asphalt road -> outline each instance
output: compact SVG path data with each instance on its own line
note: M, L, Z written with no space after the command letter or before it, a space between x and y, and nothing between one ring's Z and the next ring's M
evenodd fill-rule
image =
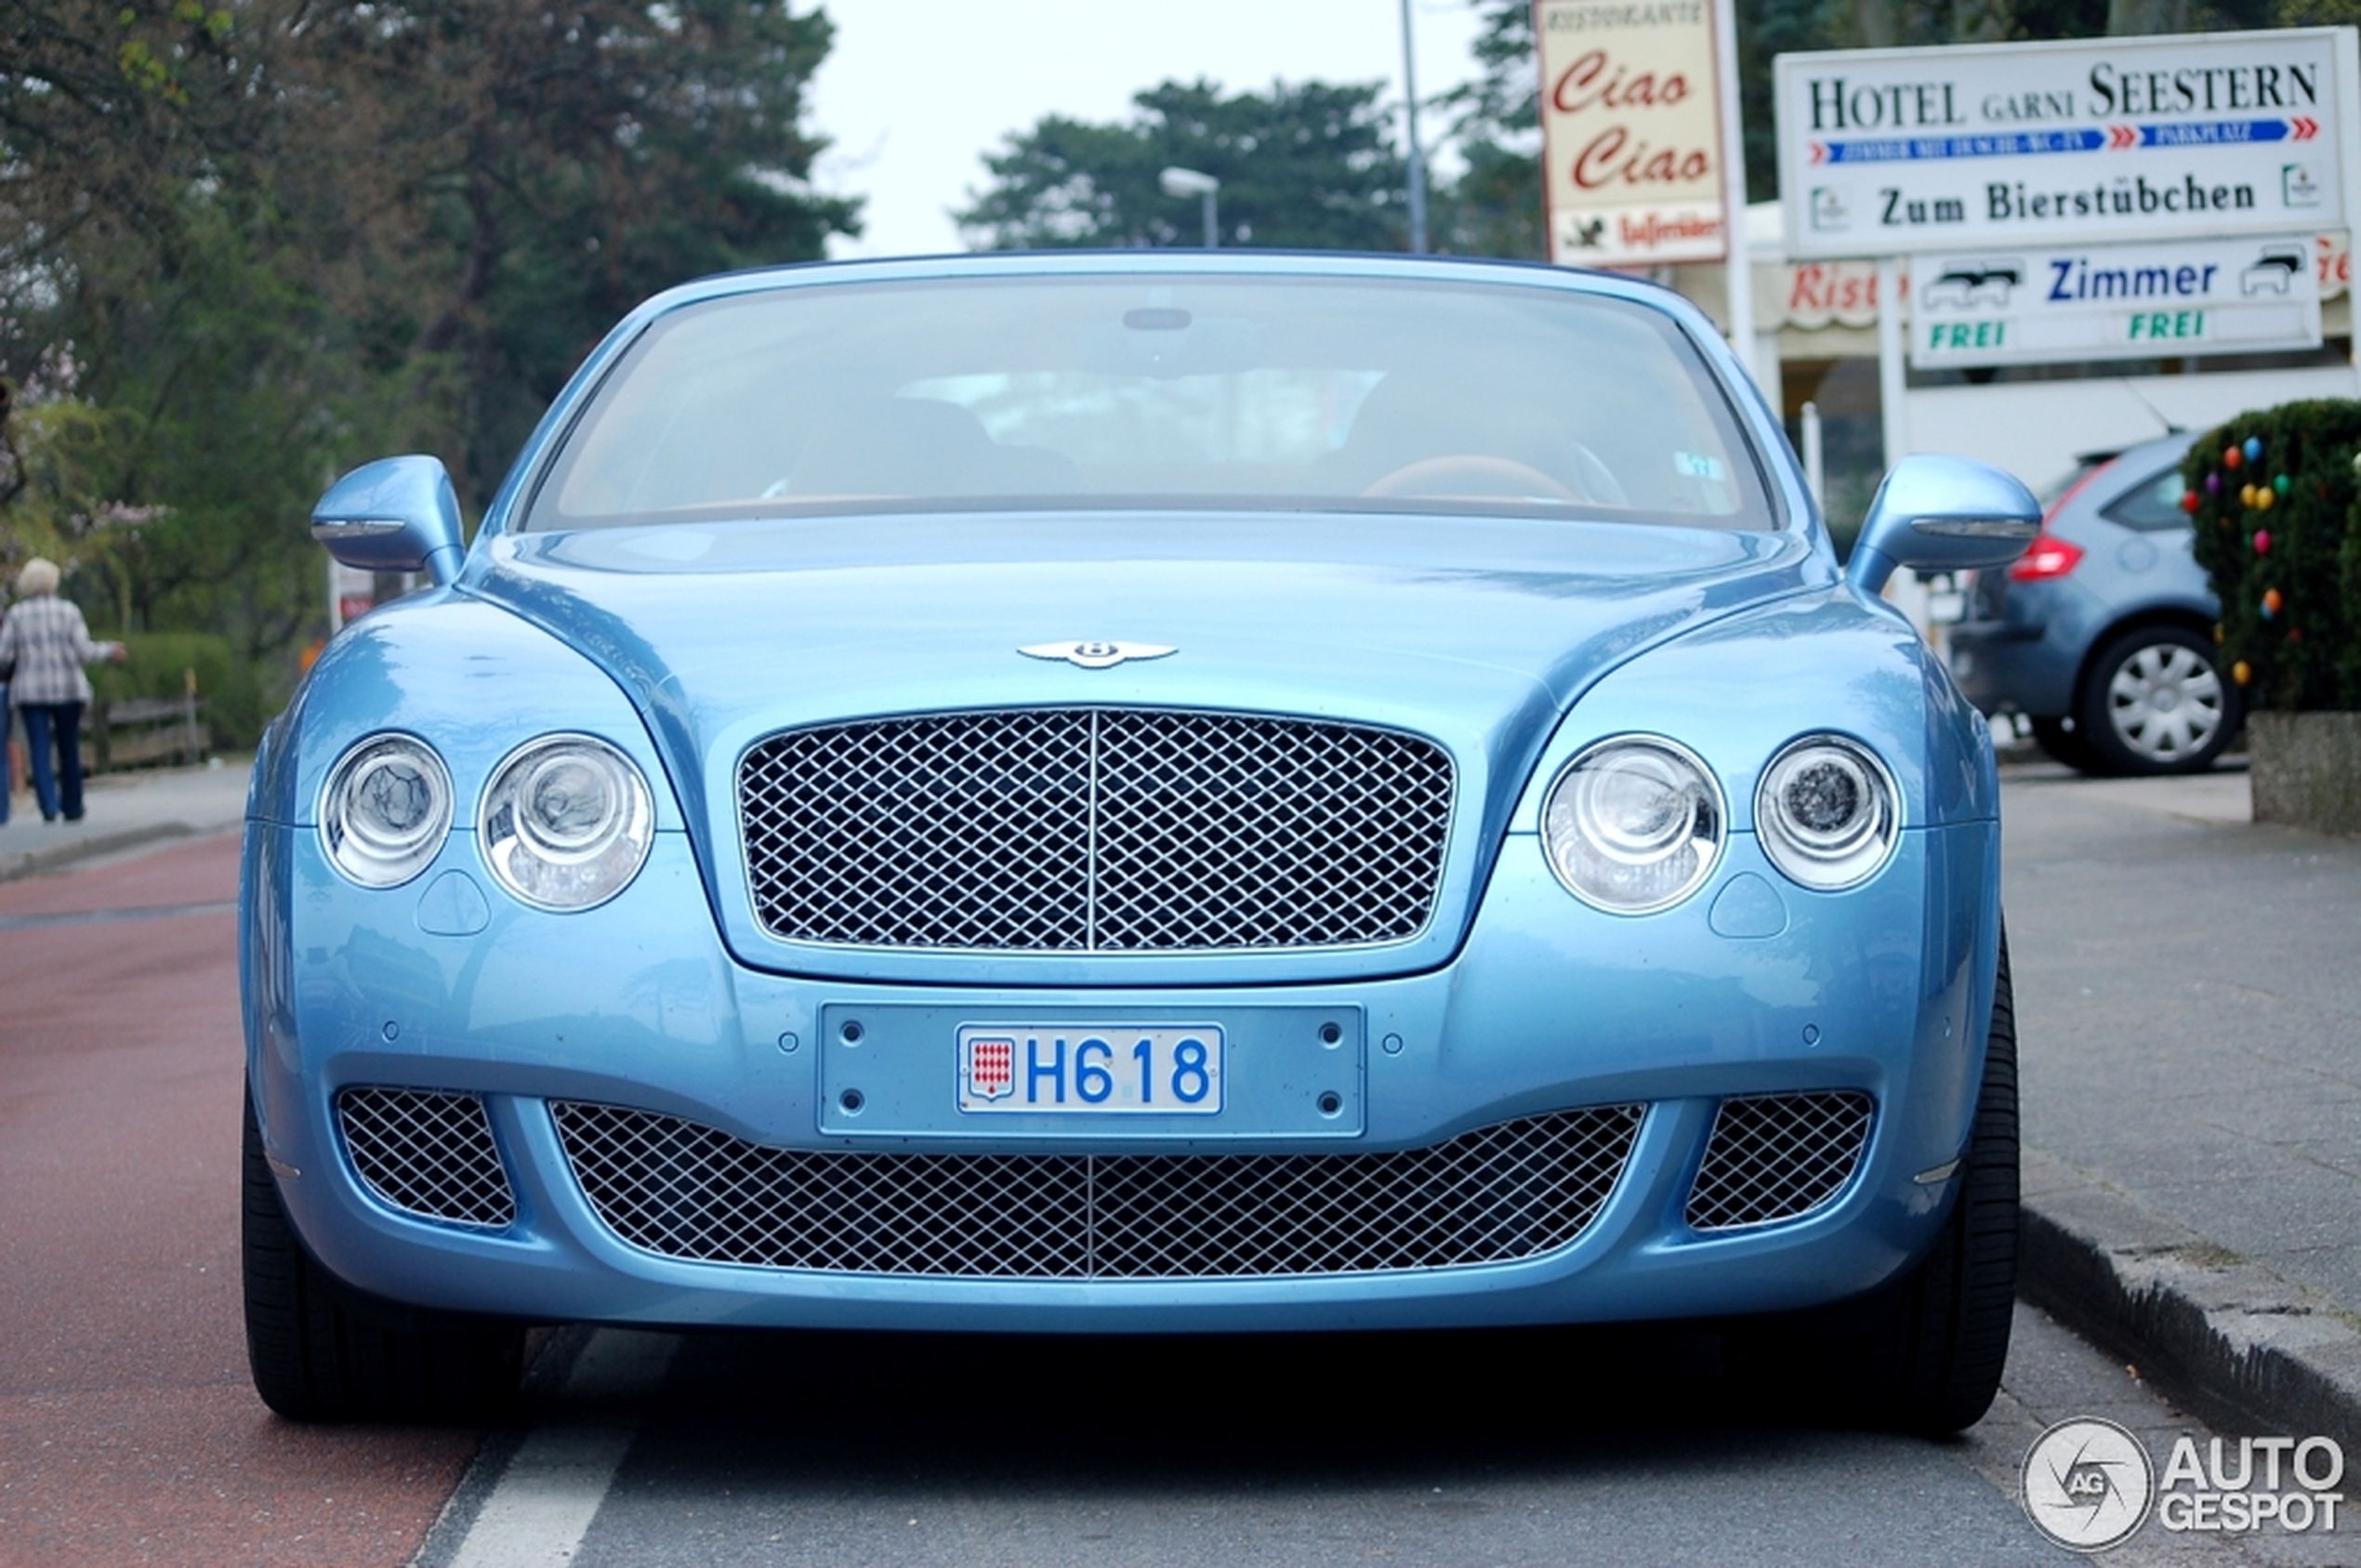
M2023 1308L2004 1399L1975 1433L1946 1444L1794 1425L1726 1384L1709 1342L1655 1335L1462 1335L1376 1338L1035 1342L941 1337L560 1334L536 1365L523 1422L513 1431L298 1429L270 1417L246 1387L236 1290L238 1050L231 918L235 840L221 837L0 890L0 1563L2012 1563L2073 1561L2038 1537L2014 1501L2019 1459L2044 1426L2065 1416L2107 1416L2143 1432L2158 1454L2183 1430L2209 1435L2108 1359ZM2361 1531L2308 1539L2170 1536L2152 1525L2109 1563L2354 1562Z
M1260 1341L1099 1341L1064 1349L983 1338L598 1334L573 1379L548 1366L531 1436L490 1453L509 1473L487 1494L468 1496L421 1560L428 1564L571 1563L580 1568L728 1564L945 1564L1043 1568L1219 1564L2028 1564L2078 1561L2038 1537L2014 1501L2020 1458L2050 1422L2094 1415L2131 1427L2159 1456L2182 1432L2208 1437L2139 1381L2030 1309L2021 1308L2007 1393L1972 1434L1946 1443L1787 1424L1724 1384L1704 1346L1657 1336L1471 1335ZM2166 1535L2151 1522L2109 1564L2350 1563L2333 1542ZM549 1463L603 1443L622 1462L588 1478ZM596 1512L561 1506L570 1488L596 1496Z

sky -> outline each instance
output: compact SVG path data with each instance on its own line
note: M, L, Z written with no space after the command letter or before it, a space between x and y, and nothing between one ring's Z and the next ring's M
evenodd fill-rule
M1229 91L1267 87L1273 80L1386 81L1391 102L1402 99L1400 0L1186 0L1185 4L1119 0L824 0L837 31L834 46L818 72L807 125L834 141L815 171L814 184L828 192L866 196L864 235L830 244L837 257L935 253L965 248L948 214L988 182L981 156L1051 112L1104 123L1128 118L1131 95L1164 80L1209 78ZM1471 49L1479 21L1468 0L1411 0L1419 97L1426 101L1477 74ZM1430 148L1443 128L1445 114L1430 110L1420 123Z

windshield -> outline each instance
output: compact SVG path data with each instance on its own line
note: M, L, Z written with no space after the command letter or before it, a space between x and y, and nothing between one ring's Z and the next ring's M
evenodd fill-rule
M1669 318L1644 306L1558 289L1414 281L1129 274L1121 276L961 278L784 289L686 306L653 322L605 380L537 489L522 526L541 530L729 518L920 510L1123 508L1514 514L1753 529L1774 526L1761 472L1712 375Z

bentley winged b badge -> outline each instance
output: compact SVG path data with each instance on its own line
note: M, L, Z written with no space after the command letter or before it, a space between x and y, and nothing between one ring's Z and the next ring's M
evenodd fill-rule
M1022 647L1018 651L1026 656L1048 660L1063 660L1084 668L1092 669L1110 667L1128 660L1150 660L1167 656L1176 651L1173 647L1143 643L1118 641L1075 641L1072 642L1051 642Z

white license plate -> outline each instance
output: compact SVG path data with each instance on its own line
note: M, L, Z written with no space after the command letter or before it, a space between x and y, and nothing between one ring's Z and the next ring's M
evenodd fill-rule
M1220 1026L1209 1024L1082 1024L1049 1025L962 1024L956 1034L956 1093L962 1113L1213 1114L1222 1110L1225 1035Z

